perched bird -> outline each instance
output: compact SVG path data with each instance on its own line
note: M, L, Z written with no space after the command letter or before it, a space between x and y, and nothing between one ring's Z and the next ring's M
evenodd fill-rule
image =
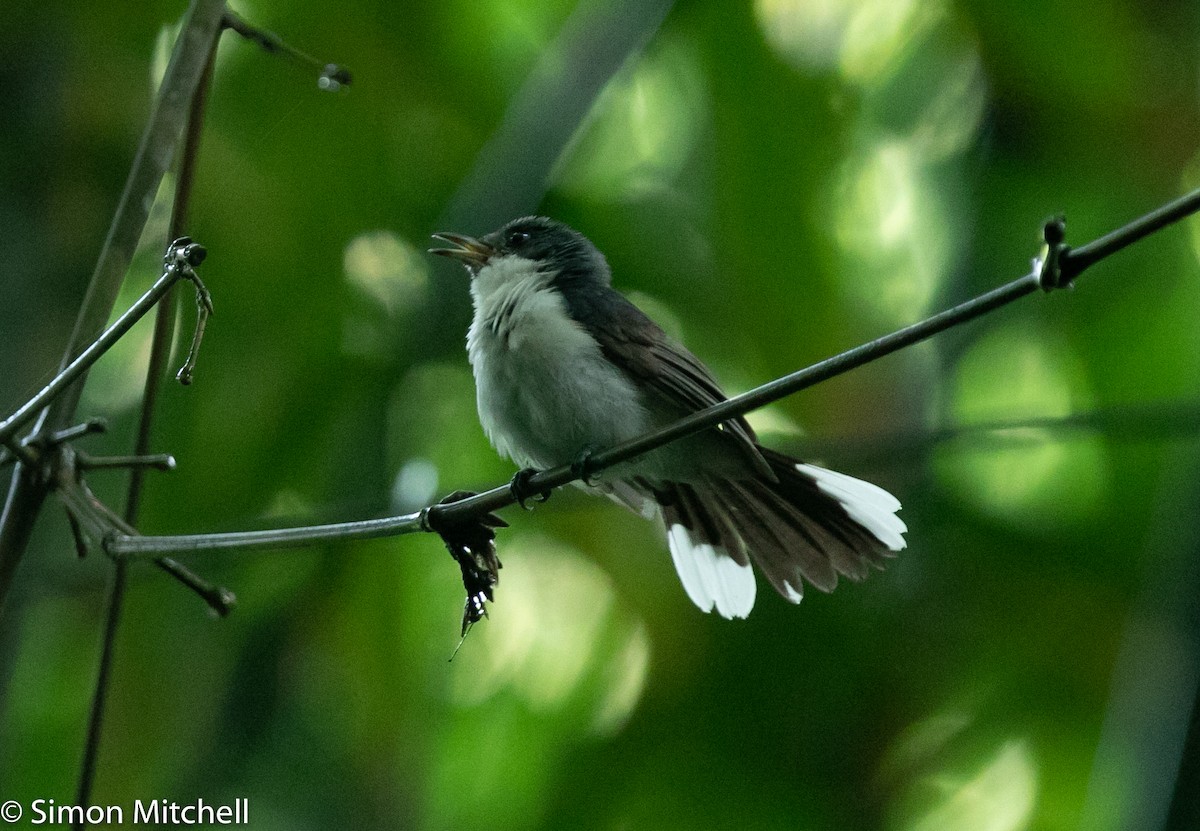
M430 252L459 260L470 274L474 313L466 344L476 383L478 415L485 433L497 451L528 471L584 462L589 452L626 441L726 399L707 367L614 288L606 258L585 236L563 224L540 216L517 219L481 238L441 232L433 237L449 245ZM740 417L606 470L585 484L648 518L662 517L674 564L688 597L702 610L731 618L746 618L756 598L752 561L782 596L795 604L801 600L804 580L825 592L834 589L839 574L858 581L905 545L906 526L895 514L901 504L888 492L872 484L806 463L759 445L749 423Z

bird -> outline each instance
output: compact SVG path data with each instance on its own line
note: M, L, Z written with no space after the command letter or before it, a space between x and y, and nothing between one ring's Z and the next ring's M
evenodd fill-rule
M468 271L474 312L465 343L475 382L478 417L493 448L520 468L512 487L524 505L523 485L533 471L571 464L584 471L589 454L634 438L727 399L715 377L701 361L615 288L606 258L587 237L563 223L540 215L519 218L479 238L446 231L432 235L441 244L429 252L457 260ZM738 417L611 467L576 484L606 496L648 519L662 521L673 562L686 595L700 610L731 619L748 617L758 592L754 566L785 600L799 604L806 585L832 592L840 575L858 582L905 547L906 524L896 515L901 503L887 491L871 483L793 458L760 444L746 418Z

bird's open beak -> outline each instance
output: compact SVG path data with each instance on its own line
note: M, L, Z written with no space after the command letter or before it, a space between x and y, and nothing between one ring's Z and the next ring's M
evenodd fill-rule
M491 246L473 237L450 232L439 232L432 235L434 239L446 242L455 247L444 248L440 247L429 249L429 253L444 256L458 260L472 270L476 270L485 265L495 252Z

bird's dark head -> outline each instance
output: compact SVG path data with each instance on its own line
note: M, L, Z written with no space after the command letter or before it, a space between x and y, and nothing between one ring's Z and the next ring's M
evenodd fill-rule
M436 239L449 243L454 247L429 249L432 253L460 260L474 278L488 266L525 261L561 288L580 283L599 283L606 286L611 283L611 274L605 258L586 237L564 224L545 217L534 216L517 219L478 239L455 233L443 232L432 235Z

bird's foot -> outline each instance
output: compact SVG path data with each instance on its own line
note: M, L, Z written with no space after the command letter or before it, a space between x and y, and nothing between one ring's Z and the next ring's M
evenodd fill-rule
M551 493L549 489L538 491L533 490L530 484L530 480L538 471L533 468L523 468L514 475L510 483L510 490L519 505L526 510L532 510L532 506L526 504L528 500L533 499L538 502L546 502L550 497Z
M575 458L570 465L571 474L581 480L585 485L592 486L595 484L595 477L596 473L591 468L591 462L595 449L591 447L585 447Z

